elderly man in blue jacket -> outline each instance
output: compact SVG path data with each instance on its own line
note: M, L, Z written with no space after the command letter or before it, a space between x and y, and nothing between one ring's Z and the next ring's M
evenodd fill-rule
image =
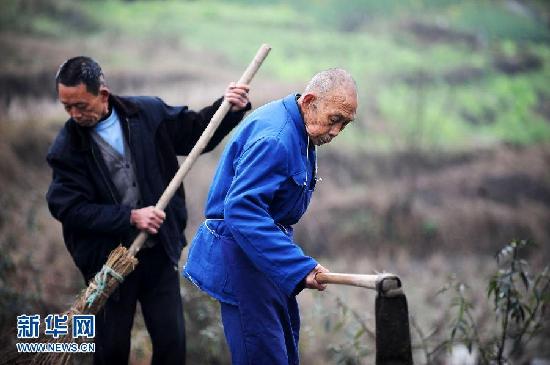
M221 302L221 311L225 334L231 351L233 364L295 364L299 363L298 344L300 321L296 295L304 288L323 290L325 286L315 280L316 273L328 271L310 257L294 242L292 225L296 223L306 211L317 180L317 165L316 146L331 142L355 117L357 105L357 94L355 82L347 71L340 69L330 69L314 75L302 95L293 94L259 108L246 119L224 150L208 196L205 212L206 220L200 227L193 241L183 274L198 287Z
M100 66L92 58L79 56L69 59L60 68L56 77L58 96L70 118L65 124L49 150L47 159L53 171L53 178L47 194L48 205L54 217L61 221L66 246L87 282L101 269L111 251L120 244L129 246L140 230L146 230L150 237L137 256L140 263L111 296L96 318L96 348L94 364L124 364L128 362L131 329L138 299L152 341L153 349L152 364L181 364L185 362L185 338L184 321L177 266L185 240L183 233L187 217L183 185L164 212L154 206L178 168L177 155L188 154L222 101L222 98L196 113L183 106L171 107L156 97L120 97L110 93ZM232 103L232 112L225 118L206 149L211 151L241 119L249 108L247 85L230 85L224 96Z

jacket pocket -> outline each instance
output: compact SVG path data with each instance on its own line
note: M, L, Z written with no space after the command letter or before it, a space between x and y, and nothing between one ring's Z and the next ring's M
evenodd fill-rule
M223 300L231 291L228 285L228 277L226 268L224 262L221 244L222 244L222 237L205 222L200 227L192 242L186 264L184 268L184 276L186 277L202 290L219 300Z

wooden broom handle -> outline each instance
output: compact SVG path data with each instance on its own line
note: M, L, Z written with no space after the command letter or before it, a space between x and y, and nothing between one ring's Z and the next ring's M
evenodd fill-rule
M189 154L184 161L158 201L155 207L163 211L183 181L184 178L198 157L202 152L212 137L219 125L231 108L231 103L224 99L221 105L213 116L210 122ZM251 62L237 83L240 84L249 84L272 48L268 44L263 44L259 49ZM128 254L132 256L136 255L146 241L148 234L146 231L141 231L135 239L129 249Z
M316 281L322 284L336 284L362 287L376 290L380 289L383 293L387 293L391 291L401 290L401 281L396 275L388 273L368 275L340 273L332 273L317 273L315 276Z

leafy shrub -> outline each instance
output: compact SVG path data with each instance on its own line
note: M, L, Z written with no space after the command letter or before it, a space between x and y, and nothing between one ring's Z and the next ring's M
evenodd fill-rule
M453 295L452 306L456 312L451 324L450 338L437 345L435 349L450 348L457 344L464 344L470 352L476 351L479 355L479 364L506 364L513 360L513 363L524 363L533 354L526 351L530 341L540 336L544 338L544 331L548 331L548 315L547 310L550 303L550 267L546 266L540 272L533 274L529 263L523 256L524 251L535 246L532 242L523 240L519 241L514 240L499 251L496 256L498 269L489 280L487 287L487 306L492 305L492 311L487 311L493 314L494 326L483 327L479 325L480 320L474 315L475 305L468 297L468 285L452 279L443 291L452 291ZM436 356L433 351L426 356L428 364L431 356Z

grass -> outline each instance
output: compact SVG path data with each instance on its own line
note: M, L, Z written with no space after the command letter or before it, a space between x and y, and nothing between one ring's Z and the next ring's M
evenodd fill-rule
M207 1L196 2L180 1L156 3L136 1L129 4L112 0L82 3L92 23L98 24L103 38L119 33L134 41L164 38L170 44L219 55L229 67L246 64L260 44L266 42L273 46L273 51L261 72L279 80L304 83L317 70L340 65L350 70L358 80L361 102L372 103L396 135L391 138L369 128L369 111L361 108L359 118L366 127L361 130L362 136L348 134L342 138L357 148L362 148L362 140L368 135L370 148L394 149L412 145L424 149L464 148L497 143L529 144L550 139L550 124L536 113L538 95L550 95L550 86L541 81L548 78L549 46L550 33L540 22L499 2L489 1L475 2L471 1L451 2L416 1L398 2L352 1L343 6L333 1L313 2L305 13L299 3L252 1L229 2ZM414 35L406 25L415 22L431 25L433 17L451 31L473 36L480 44L474 48L460 42L425 42ZM514 76L500 73L492 64L500 57L519 57L526 53L535 55L542 63L542 68ZM475 68L483 73L478 78L461 80L452 84L446 81L447 74ZM353 31L341 29L354 13L365 15ZM436 81L419 86L405 81L422 73ZM58 31L48 22L39 22L35 25L42 30ZM129 68L140 60L122 59ZM425 10L430 17L419 15Z
M547 42L550 40L547 27L543 24L532 20L532 14L522 12L520 9L512 9L510 5L506 5L498 2L485 0L478 2L469 2L461 6L454 6L449 18L452 25L468 31L475 31L485 37L493 39L509 39L517 41L532 41Z
M360 94L359 129L342 137L351 148L364 149L363 139L370 138L369 149L391 150L411 146L426 149L460 149L504 143L523 145L550 140L550 122L537 112L538 104L549 97L550 32L533 8L492 0L435 1L431 0L385 1L349 1L343 4L334 0L314 1L269 1L255 0L226 2L210 0L201 1L127 2L112 0L70 2L66 0L30 1L28 8L21 8L20 3L9 0L3 17L7 26L59 40L79 40L99 46L115 69L138 72L151 67L147 58L134 53L106 52L105 46L116 40L121 44L153 44L152 53L171 48L185 60L185 49L219 59L218 63L227 68L243 68L261 43L269 43L274 47L261 72L279 81L303 84L318 70L336 66L348 68L358 81ZM504 73L496 67L496 62L516 62L527 56L534 58L540 65L516 74ZM382 129L370 124L373 113L378 113L378 123L388 125ZM421 84L413 81L419 75L425 75L429 81ZM420 34L415 27L418 23L424 27ZM467 72L479 72L478 76L468 76ZM391 128L393 135L389 139L386 130Z

